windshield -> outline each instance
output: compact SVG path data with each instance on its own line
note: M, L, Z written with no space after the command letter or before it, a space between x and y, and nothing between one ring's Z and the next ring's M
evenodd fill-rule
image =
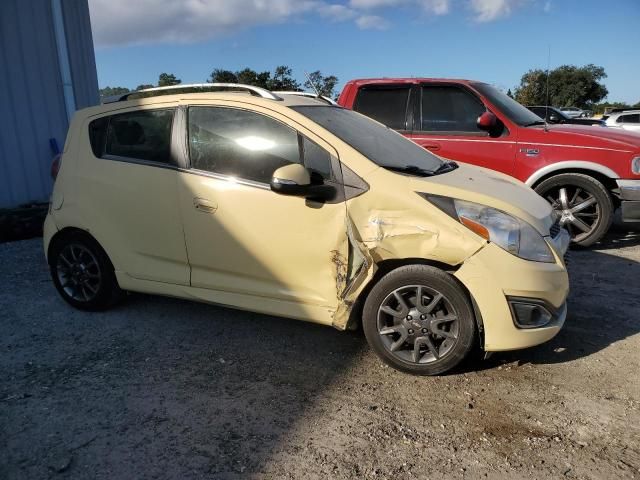
M512 121L520 126L525 126L533 124L540 123L541 119L535 114L525 107L499 90L489 84L473 82L472 86L485 97Z
M340 107L328 106L293 106L292 109L307 117L341 139L377 165L399 169L403 169L407 167L419 169L430 172L435 172L443 163L440 159L398 133L358 113Z

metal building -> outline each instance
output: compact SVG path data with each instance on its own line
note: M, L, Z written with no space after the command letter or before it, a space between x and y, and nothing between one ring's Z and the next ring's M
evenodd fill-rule
M0 8L0 207L14 207L25 203L47 201L52 185L50 166L57 145L62 149L70 120L74 110L99 103L97 76L88 5L88 0L2 0Z

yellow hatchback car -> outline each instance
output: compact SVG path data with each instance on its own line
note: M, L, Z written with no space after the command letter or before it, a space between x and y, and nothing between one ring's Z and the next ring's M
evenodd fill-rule
M78 111L69 129L45 225L44 245L54 284L62 297L74 307L87 310L106 309L127 291L179 297L329 325L341 330L362 326L371 348L389 365L412 374L440 374L458 365L474 348L495 351L525 348L551 339L565 321L568 278L563 257L570 239L566 231L560 228L548 203L520 182L499 173L440 159L392 130L364 116L314 98L274 93L254 87L231 84L207 84L151 89L124 95L107 104Z

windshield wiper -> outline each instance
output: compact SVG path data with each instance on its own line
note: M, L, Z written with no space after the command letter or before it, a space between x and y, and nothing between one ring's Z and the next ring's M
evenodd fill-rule
M413 165L400 166L392 165L380 165L384 168L396 172L404 173L417 176L422 176L424 177L431 176L435 173L432 171L426 170L420 167Z
M459 166L456 162L452 161L445 161L435 170L433 171L433 175L436 175L449 172L458 168Z
M426 177L442 174L458 168L458 163L451 161L442 162L435 170L428 170L412 165L401 166L389 165L382 165L383 168L393 171L417 176Z

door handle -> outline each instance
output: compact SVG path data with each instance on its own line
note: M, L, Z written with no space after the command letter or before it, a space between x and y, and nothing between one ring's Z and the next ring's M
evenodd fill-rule
M194 208L198 211L204 213L215 213L217 209L217 204L209 200L203 198L195 197L193 200Z
M431 151L435 151L440 150L441 146L439 143L426 143L421 145L426 149Z

